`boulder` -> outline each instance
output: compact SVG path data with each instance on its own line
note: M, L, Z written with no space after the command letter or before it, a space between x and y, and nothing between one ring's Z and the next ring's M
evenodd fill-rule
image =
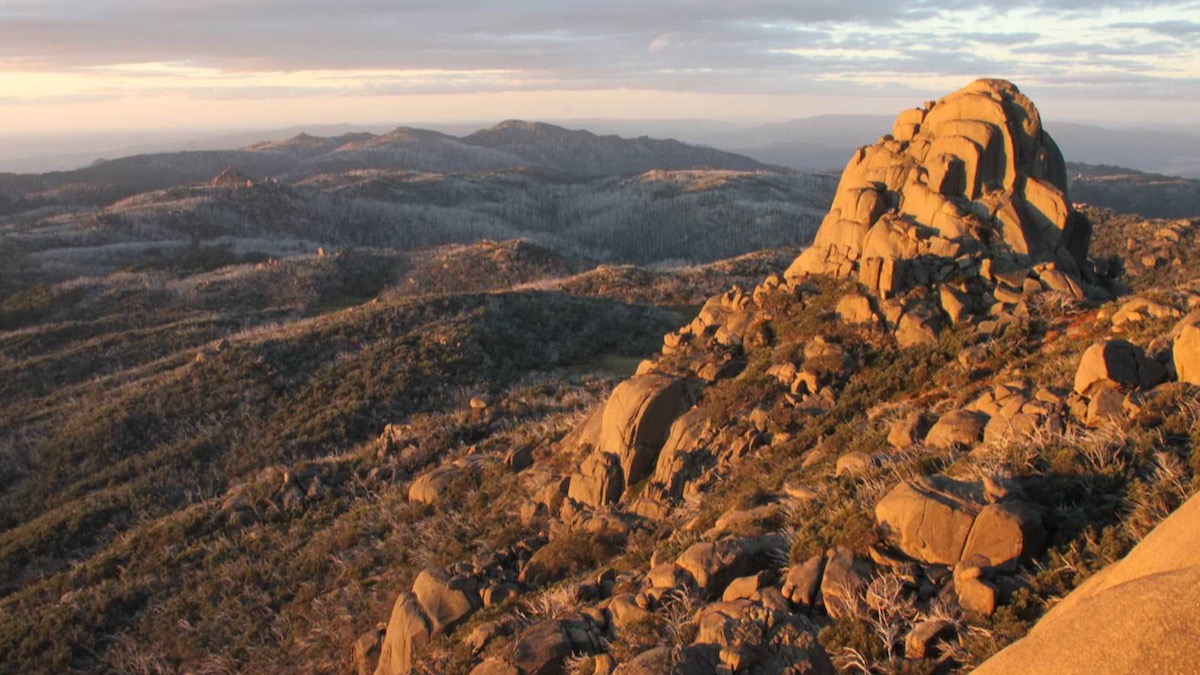
M753 599L759 592L766 582L766 576L761 572L758 574L737 578L730 582L722 594L722 601L727 602L740 599Z
M684 652L673 670L662 672L683 673L743 672L748 673L808 673L812 675L833 675L833 666L816 638L817 626L806 617L768 608L748 600L710 604L697 614L696 622L698 629L695 643Z
M500 583L490 585L484 589L480 596L485 607L492 607L502 604L509 599L520 595L520 590L514 583Z
M857 614L861 599L869 581L871 572L869 563L857 558L849 548L838 546L827 552L820 588L821 598L827 613L832 617L853 616Z
M950 320L952 324L956 325L962 322L970 310L970 298L964 294L948 286L942 286L939 290L939 296L942 310Z
M703 644L712 644L724 647L730 646L737 639L735 633L737 626L745 616L754 607L754 603L748 600L743 599L727 602L718 602L702 608L696 615L696 621L698 629L696 643Z
M485 457L479 455L472 455L435 468L416 477L409 486L409 502L431 504L435 504L454 492L451 487L461 481L478 479Z
M898 344L902 347L909 347L933 343L937 341L938 326L936 318L927 314L918 312L905 312L900 318L895 335Z
M984 431L984 443L991 445L1001 445L1019 438L1026 438L1035 434L1041 421L1041 415L1018 413L1007 417L998 414L989 420Z
M924 440L929 428L928 423L922 411L913 411L895 422L890 428L887 440L890 445L898 449L904 449Z
M986 565L993 567L1010 567L1028 552L1040 550L1045 540L1045 534L1039 514L1027 503L1015 500L1011 500L984 506L975 518L961 555L963 559L975 557L984 561Z
M819 555L810 558L801 564L792 566L787 573L781 591L785 598L799 609L806 611L810 610L815 605L825 564L825 556Z
M534 624L519 635L513 646L512 663L522 675L558 675L563 672L563 664L571 657L575 648L562 621L551 619Z
M657 374L636 376L623 382L616 387L605 405L598 450L618 457L626 485L634 484L650 473L658 459L659 453L667 439L672 423L690 406L691 398L686 381Z
M690 575L701 595L711 600L718 598L733 579L753 574L772 564L772 556L781 551L786 551L786 543L780 536L771 535L760 538L729 537L714 543L702 542L692 545L681 554L676 562L679 567Z
M873 323L878 321L877 317L872 308L870 299L864 295L854 293L843 296L839 299L835 311L837 315L843 322L851 324L858 324Z
M580 467L580 471L571 476L567 497L579 503L594 506L600 506L615 503L619 500L624 490L623 474L618 458L614 455L603 452L595 452L586 458Z
M835 470L836 477L850 477L861 476L869 472L877 463L876 459L872 456L864 452L856 451L840 455L836 461Z
M989 504L988 495L983 482L963 482L940 474L901 483L877 503L875 510L876 521L903 553L923 563L953 565L968 555L981 555L991 566L1009 566L1022 556L1039 550L1045 537L1040 518L1032 506L1015 499Z
M1094 390L1087 402L1085 425L1090 428L1097 428L1109 423L1119 423L1124 419L1126 395L1119 390L1107 388L1101 388Z
M634 594L626 593L613 596L610 601L608 608L612 618L612 623L619 629L625 629L631 625L638 623L645 623L653 620L653 614L638 605Z
M925 438L925 443L930 447L941 449L953 449L973 446L981 440L989 417L983 413L965 410L957 410L942 416L930 429Z
M432 635L437 635L451 630L465 620L482 605L477 586L473 579L463 576L452 576L442 569L429 569L421 572L414 581L413 592L429 620Z
M1110 339L1091 345L1083 354L1074 379L1074 391L1083 396L1090 396L1099 388L1109 388L1129 390L1141 387L1149 387L1155 385L1153 369L1147 362L1143 349L1121 339Z
M1182 315L1178 310L1169 305L1151 300L1147 298L1137 297L1123 303L1113 315L1111 321L1114 330L1119 330L1130 324L1140 323L1149 319L1157 319L1178 318Z
M1056 269L1048 268L1038 272L1039 280L1045 289L1066 295L1074 298L1080 300L1084 299L1085 294L1078 281L1066 274Z
M949 621L944 619L923 620L915 625L905 638L905 657L911 659L921 659L928 658L933 656L931 648L936 642L948 640L954 637L955 633L954 625Z
M663 563L653 567L647 572L646 580L652 588L657 588L670 589L679 588L683 586L685 574L675 563Z
M533 446L529 445L521 445L506 452L503 460L506 467L512 471L519 472L524 470L532 466L534 462Z
M1173 330L1174 341L1172 351L1174 365L1179 381L1194 384L1200 384L1200 312L1193 312L1178 323Z
M416 654L429 643L433 630L432 625L419 604L415 595L411 593L401 593L395 604L385 634L375 675L408 675L416 661Z
M1028 634L985 662L974 672L980 675L1048 675L1062 673L1104 673L1108 675L1132 675L1150 672L1194 672L1196 644L1200 644L1200 626L1196 608L1200 606L1200 536L1200 496L1194 496L1147 535L1125 558L1099 571L1050 609Z
M998 600L998 594L997 589L983 578L984 566L987 562L980 559L967 558L955 565L953 572L953 586L961 607L965 610L989 616L995 612Z

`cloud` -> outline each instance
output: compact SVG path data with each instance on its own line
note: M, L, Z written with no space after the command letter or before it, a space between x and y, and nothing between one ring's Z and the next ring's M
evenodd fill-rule
M671 47L676 37L674 33L662 33L654 38L650 43L647 49L648 53L656 53L664 51Z
M847 94L879 85L933 95L946 83L983 75L1004 75L1041 83L1082 82L1086 76L1105 75L1119 81L1108 95L1125 96L1161 91L1161 81L1200 76L1200 41L1186 39L1200 30L1200 8L1195 1L1013 0L982 5L964 0L742 0L512 0L501 7L483 0L448 0L436 3L401 0L141 0L4 0L0 5L0 70L75 75L80 92L59 81L55 96L86 95L100 85L85 80L107 78L112 95L129 95L154 87L198 95L253 96L255 88L275 92L406 92L568 90L625 88L726 93L816 93ZM168 76L114 70L114 64L184 64L195 71L176 70ZM431 78L410 73L443 73Z
M1118 23L1112 26L1117 29L1141 29L1175 38L1184 38L1200 34L1200 22L1183 20L1166 20L1162 21L1138 23L1134 22Z

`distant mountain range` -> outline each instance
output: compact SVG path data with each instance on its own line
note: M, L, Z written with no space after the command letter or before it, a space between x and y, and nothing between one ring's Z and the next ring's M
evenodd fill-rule
M110 273L122 269L194 267L199 259L225 264L353 247L407 250L487 239L528 238L571 254L605 262L711 261L758 249L801 245L808 241L830 202L836 178L766 165L745 156L676 141L601 135L540 123L510 121L462 136L404 126L382 134L354 131L326 137L304 133L252 143L234 150L202 150L149 154L96 162L82 169L40 174L0 174L0 253L6 256L0 288Z
M349 133L333 137L318 137L303 133L282 141L259 142L237 150L202 150L138 155L95 163L82 169L36 175L0 175L0 213L5 196L52 191L67 186L82 186L82 192L101 192L92 203L107 202L137 193L207 180L230 165L249 175L293 182L324 173L379 169L451 173L538 168L581 177L636 175L650 170L715 169L753 171L770 168L745 156L670 140L629 139L564 128L547 124L510 121L460 138L436 131L401 127L385 134Z
M598 137L613 135L634 139L644 136L676 139L681 142L741 154L761 162L800 170L841 171L854 147L891 131L892 115L825 115L759 125L743 124L701 119L625 120L595 118L558 121L543 130L586 129ZM358 135L388 136L392 127L384 125L314 125L284 129L216 132L198 138L185 132L106 136L69 135L0 139L0 171L31 172L75 169L99 159L195 150L235 150L263 142L276 143L302 136L343 139ZM1055 122L1047 127L1068 158L1084 163L1126 166L1141 171L1200 179L1200 125L1141 126L1104 122ZM484 147L501 149L491 140L505 136L504 125L430 123L415 125L471 144L473 136ZM573 147L581 151L588 148L579 135ZM533 123L527 131L536 131L539 125Z
M600 136L584 130L570 130L555 125L512 120L460 137L432 130L401 127L386 133L350 132L328 138L301 133L284 140L256 142L239 149L178 151L141 154L110 160L97 160L86 168L48 173L39 178L24 176L20 182L31 185L50 185L101 180L124 184L132 182L151 189L209 177L225 166L234 165L249 173L295 180L331 170L380 168L443 172L458 172L539 167L585 177L638 174L653 169L667 170L705 168L758 171L769 167L748 157L706 147L690 145L673 140L657 140L646 137L629 139L611 135Z

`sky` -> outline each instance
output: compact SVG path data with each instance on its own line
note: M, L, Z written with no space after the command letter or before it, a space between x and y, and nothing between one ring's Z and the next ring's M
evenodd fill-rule
M1009 78L1034 99L1045 117L1133 122L1194 121L1200 106L1200 1L1009 0L992 5L954 0L505 0L422 0L0 0L0 133L148 129L264 128L302 124L593 118L699 118L767 121L830 113L889 113L948 93L979 76Z

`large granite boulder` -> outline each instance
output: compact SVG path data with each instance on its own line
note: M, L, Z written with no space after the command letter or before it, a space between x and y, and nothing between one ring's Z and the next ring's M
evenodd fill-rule
M1173 330L1174 339L1172 353L1175 370L1180 381L1192 384L1200 384L1200 312L1193 312L1180 321Z
M602 429L598 450L618 456L627 484L635 484L651 472L666 441L672 424L690 405L686 381L661 375L652 374L634 377L619 384L614 390L605 406Z
M416 653L428 644L433 631L431 623L413 593L402 593L394 605L392 614L387 627L375 675L405 675L410 672L416 661Z
M975 671L976 675L1046 675L1067 673L1125 675L1145 673L1196 673L1196 646L1200 644L1200 543L1200 497L1193 497L1152 531L1129 555L1094 575L1047 612L1027 635L997 654Z
M1160 382L1164 374L1160 366L1146 358L1142 348L1120 339L1109 339L1091 345L1083 354L1074 379L1074 390L1081 395L1092 397L1101 389L1117 389L1128 390L1153 386Z
M443 570L437 569L429 569L421 572L414 581L413 593L429 619L433 634L437 635L452 629L467 618L482 605L478 588L475 580L465 577L453 577Z
M661 451L669 436L673 424L691 405L694 395L693 385L689 381L658 374L642 374L620 383L613 391L598 418L593 414L578 435L580 443L594 443L594 452L571 479L570 497L578 502L591 506L602 506L619 500L625 489L650 475L654 470Z
M982 556L990 566L1010 566L1022 557L1039 549L1045 537L1039 514L1030 504L1014 499L989 503L983 483L960 481L940 474L901 483L879 501L875 509L876 521L903 553L920 562L931 564L952 565L972 556Z

